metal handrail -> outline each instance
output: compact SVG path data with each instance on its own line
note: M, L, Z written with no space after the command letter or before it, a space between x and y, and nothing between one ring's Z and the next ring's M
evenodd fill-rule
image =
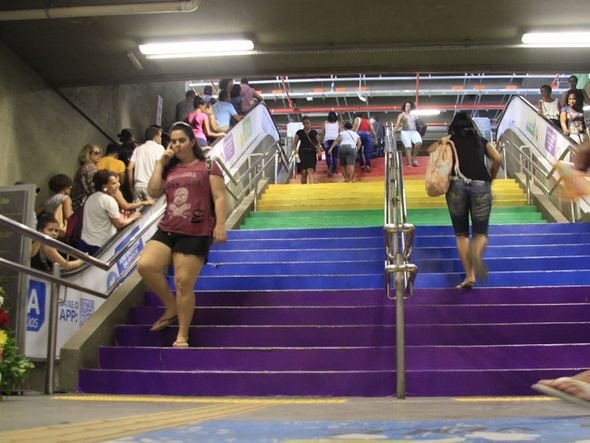
M545 197L551 197L563 179L554 177L556 170L555 166L548 172L537 163L532 155L525 150L531 151L531 147L527 145L520 146L511 140L507 139L500 142L506 145L517 151L519 155L514 155L505 149L506 153L516 160L520 169L525 175L525 191L527 195L527 203L532 205L532 196L531 181L541 190ZM570 221L575 222L578 203L575 201L569 201L570 215ZM535 172L538 172L545 180L552 179L556 180L555 184L552 188L548 188L543 181L539 178ZM519 128L511 128L513 130ZM582 199L587 202L585 198ZM525 164L523 160L527 162Z
M386 127L385 190L385 212L384 216L385 252L385 262L384 271L386 296L391 300L391 279L394 275L396 311L396 397L403 400L406 396L405 347L405 296L409 293L411 294L418 269L416 265L408 262L411 256L415 227L407 221L407 213L401 161L401 154L396 148L395 134L392 129L392 124L388 123Z
M141 229L131 237L125 246L107 261L101 260L60 241L56 240L25 225L19 223L5 216L0 214L0 227L4 227L12 231L30 238L43 244L50 246L92 265L104 270L108 270L117 263L117 262L134 244L153 223L163 214L164 207L151 216L142 229Z
M69 288L102 298L107 298L108 294L85 287L81 286L77 284L62 278L63 277L57 277L49 273L14 262L1 257L0 258L0 267L4 267L17 272L21 272L34 277L54 283L65 286Z

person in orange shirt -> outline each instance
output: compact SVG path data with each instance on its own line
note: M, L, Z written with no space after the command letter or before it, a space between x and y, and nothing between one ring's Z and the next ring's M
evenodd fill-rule
M103 170L105 169L114 172L118 175L120 184L123 185L125 182L125 173L126 169L125 165L123 161L119 160L120 149L120 145L114 143L110 143L106 149L106 155L101 158L97 164L97 170Z

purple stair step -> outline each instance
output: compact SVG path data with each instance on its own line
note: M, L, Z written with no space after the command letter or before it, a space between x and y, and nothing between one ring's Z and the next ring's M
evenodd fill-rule
M141 395L216 396L363 396L367 397L392 395L395 376L393 371L342 372L336 373L324 372L236 372L228 371L208 372L186 371L169 372L161 371L138 371L82 369L79 375L79 392L88 393L128 394Z
M395 394L395 371L339 372L243 372L221 371L211 372L189 371L146 371L82 369L79 378L79 392L88 393L147 395L212 396L359 396L367 397L390 396ZM438 396L473 396L528 395L535 394L529 387L539 379L557 377L565 373L572 374L581 371L581 367L561 369L472 370L450 371L407 371L407 397Z
M586 368L574 367L559 369L532 369L490 370L484 369L480 370L444 371L433 370L429 371L407 371L406 377L407 397L418 397L427 396L431 397L446 396L499 396L532 395L537 394L529 387L541 379L557 378L566 374L574 374Z
M101 347L99 356L101 369L129 369L167 371L188 371L193 370L208 371L330 371L393 370L395 366L395 346L379 347L311 348L191 348L187 349L132 347ZM583 344L476 346L410 346L405 349L407 370L462 369L511 369L517 367L541 369L548 368L590 367L590 343Z
M514 303L590 303L590 286L572 286L571 287L475 288L469 291L458 290L453 288L435 289L414 289L414 296L409 298L406 303L410 305L415 304L491 304ZM325 305L329 306L338 305L391 305L396 303L385 298L385 290L371 290L303 291L247 291L197 292L197 305L202 306L218 306L225 305L234 306L257 305L285 305L294 306ZM147 305L161 306L160 302L154 294L147 291L145 300Z
M349 325L384 324L393 324L395 320L395 308L391 306L332 306L296 307L283 306L269 307L196 307L192 325L312 325L343 324ZM567 321L582 322L590 319L590 304L562 304L516 305L512 304L498 305L408 305L405 311L407 324L428 324L432 323L445 324L504 322L504 323L523 322L533 319L537 322L554 322ZM130 310L130 323L140 325L150 325L163 315L164 307L138 307Z
M191 326L189 333L189 342L196 347L254 346L273 347L296 346L394 346L395 329L393 325L309 326L260 326ZM528 323L441 325L406 325L406 342L407 346L418 345L479 345L553 343L584 343L590 335L590 323L561 322L563 323ZM137 325L123 325L116 328L117 344L125 346L169 346L174 340L178 327L169 327L158 333L149 332L149 326Z

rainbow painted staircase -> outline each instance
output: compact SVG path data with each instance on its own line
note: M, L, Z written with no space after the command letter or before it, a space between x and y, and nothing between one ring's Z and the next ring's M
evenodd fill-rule
M145 305L131 310L128 324L117 327L117 345L100 348L100 368L81 370L79 388L81 392L179 395L206 395L387 396L395 393L395 305L385 297L383 287L383 179L378 160L371 174L359 174L359 183L324 183L303 186L295 184L270 186L260 201L259 211L251 214L241 229L229 232L229 241L212 249L209 263L197 284L197 307L190 335L191 349L170 349L176 331L173 326L160 333L149 333L150 325L163 311L153 294L146 294ZM589 225L561 225L544 223L536 209L526 206L524 196L514 181L497 180L493 186L495 197L487 259L491 278L471 291L452 289L462 278L444 200L424 198L421 167L408 169L406 179L410 221L417 226L412 261L420 268L413 297L406 302L407 394L412 396L497 395L532 394L528 387L537 379L565 374L590 366L590 318Z

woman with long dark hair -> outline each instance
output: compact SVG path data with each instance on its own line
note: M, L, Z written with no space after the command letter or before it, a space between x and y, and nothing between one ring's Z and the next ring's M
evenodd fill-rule
M562 109L560 115L560 121L563 134L571 138L579 144L581 144L588 140L587 130L584 118L583 104L580 100L579 95L574 91L570 91L567 96L567 104Z
M465 289L473 287L477 279L487 280L487 269L481 258L488 243L488 228L492 204L491 181L495 178L500 166L500 154L496 151L495 147L480 135L473 121L467 114L461 112L456 114L448 129L450 140L455 143L459 164L459 174L453 173L451 183L446 196L446 200L456 238L458 253L465 271L465 279L456 287ZM491 160L491 170L486 169L485 156ZM470 217L473 236L471 240L469 221Z
M189 330L195 307L195 298L194 287L203 266L206 263L211 242L224 242L227 237L225 224L226 208L224 179L220 168L207 160L203 151L198 145L192 128L187 123L177 122L169 130L171 142L157 164L148 184L148 194L155 199L165 193L166 199L166 210L155 234L147 243L138 261L137 268L149 288L155 292L164 304L165 310L162 316L152 325L151 331L159 331L164 329L177 319L179 326L177 336L172 346L184 348L189 346ZM166 270L171 261L174 269L175 297L168 285Z

